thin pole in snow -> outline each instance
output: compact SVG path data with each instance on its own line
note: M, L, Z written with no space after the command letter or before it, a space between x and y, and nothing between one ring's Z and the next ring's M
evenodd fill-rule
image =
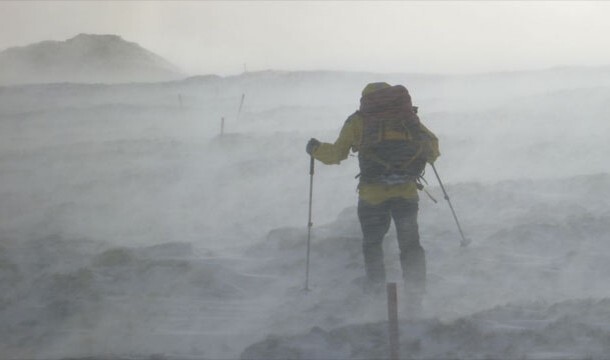
M244 102L245 97L245 93L243 93L241 99L240 104L238 110L237 116L237 120L239 120L239 119L242 109Z

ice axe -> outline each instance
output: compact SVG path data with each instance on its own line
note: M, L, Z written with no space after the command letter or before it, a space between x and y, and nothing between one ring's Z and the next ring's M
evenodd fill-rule
M466 247L471 241L471 239L467 239L464 235L454 209L447 193L445 189L437 171L434 165L432 163L430 164L433 170L441 188L444 194L444 197L447 201L452 213L453 217L454 218L457 225L457 227L461 236L461 240L460 244L462 247Z
M309 274L310 254L311 234L311 230L313 225L312 220L312 202L313 186L314 164L314 157L310 155L310 177L309 200L309 208L308 227L307 244L306 267L306 275L304 291L309 291Z

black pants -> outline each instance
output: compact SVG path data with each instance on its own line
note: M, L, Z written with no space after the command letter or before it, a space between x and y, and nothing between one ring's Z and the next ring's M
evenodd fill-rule
M378 205L372 205L360 199L358 206L358 214L363 234L363 250L366 274L368 282L379 284L385 283L386 277L384 264L382 243L385 235L389 229L391 219L394 220L400 252L400 262L407 291L425 292L426 270L425 252L420 243L417 220L418 204L416 200L408 200L401 198L392 198Z

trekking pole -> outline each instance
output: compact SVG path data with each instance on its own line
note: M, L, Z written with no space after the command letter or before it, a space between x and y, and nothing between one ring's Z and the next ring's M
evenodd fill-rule
M314 157L310 155L310 180L309 203L309 207L308 228L307 245L306 268L306 278L304 291L309 291L309 274L310 254L311 230L313 225L312 220L312 202L313 186L314 164Z
M458 228L459 232L461 236L461 240L460 245L463 247L467 246L471 241L471 240L466 238L464 235L457 217L448 195L445 189L437 171L434 165L435 164L431 164L437 179L442 190L444 194L444 197L447 201Z

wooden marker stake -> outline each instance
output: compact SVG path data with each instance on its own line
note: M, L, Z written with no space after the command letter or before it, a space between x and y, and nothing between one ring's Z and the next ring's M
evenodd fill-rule
M387 296L388 318L389 322L388 322L390 353L390 360L399 360L399 335L398 320L397 297L397 287L396 283L387 283Z

